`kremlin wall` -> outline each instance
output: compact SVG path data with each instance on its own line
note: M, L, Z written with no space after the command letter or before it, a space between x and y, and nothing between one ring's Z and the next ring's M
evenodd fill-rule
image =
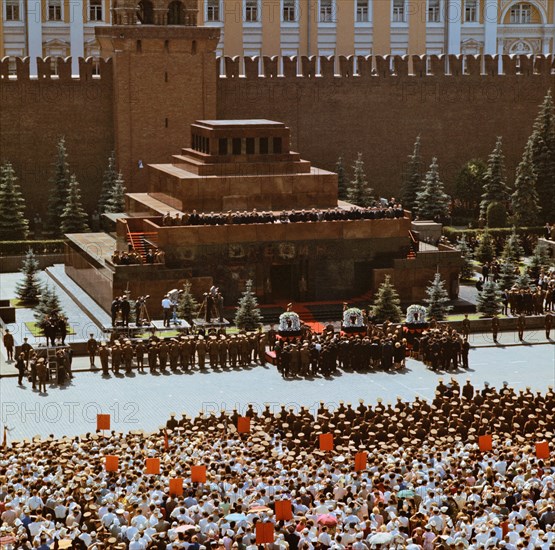
M57 74L52 76L50 60L38 60L39 78L29 78L29 59L17 60L17 75L9 75L7 58L0 61L1 133L0 159L12 161L26 196L30 214L44 209L57 137L65 135L71 166L82 186L85 207L93 211L109 153L114 146L129 192L146 192L149 176L138 166L168 161L178 147L190 147L190 123L199 118L237 119L258 118L282 121L291 129L291 148L320 168L331 170L340 154L349 165L360 150L364 155L368 179L376 191L385 196L398 193L404 161L411 150L415 137L420 133L424 158L438 157L441 174L448 187L464 162L475 157L487 158L497 135L502 135L508 170L516 168L543 96L549 88L555 89L555 56L476 57L472 56L407 56L351 58L309 58L217 59L213 56L217 37L212 30L200 28L181 30L200 34L198 39L161 41L160 26L142 40L141 49L101 62L98 74L93 75L93 61L80 59L80 75L71 77L71 59L59 60ZM114 33L125 27L110 27L99 39L107 58L118 40ZM134 36L125 36L124 44L134 44Z

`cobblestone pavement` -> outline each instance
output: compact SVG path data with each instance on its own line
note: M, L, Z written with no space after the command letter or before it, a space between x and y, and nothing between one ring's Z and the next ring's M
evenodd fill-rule
M12 430L9 435L10 439L30 438L36 435L78 435L95 429L96 414L102 412L112 414L112 429L123 431L138 429L155 430L167 420L171 412L195 415L199 410L242 409L251 401L261 408L267 401L277 408L280 403L296 406L305 405L313 409L322 400L332 405L340 400L356 403L360 397L373 404L381 396L385 402L394 401L398 396L411 401L417 394L423 398L432 398L438 378L450 378L450 373L433 373L420 362L409 360L405 371L392 374L381 372L364 374L344 373L331 379L316 378L311 380L283 380L275 368L270 365L253 367L247 370L225 371L185 374L140 374L136 372L128 376L103 378L100 372L78 372L69 386L62 388L50 386L45 394L34 392L27 381L24 387L18 387L16 378L1 378L0 383L0 424L6 424ZM545 391L549 385L555 385L555 345L536 345L499 348L488 347L470 350L470 371L458 371L454 376L462 383L469 376L475 386L482 386L485 380L498 387L505 381L518 388L529 386L535 391Z

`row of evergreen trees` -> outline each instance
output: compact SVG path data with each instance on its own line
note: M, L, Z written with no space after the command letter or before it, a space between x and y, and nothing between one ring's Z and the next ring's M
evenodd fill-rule
M57 143L48 204L47 229L55 238L67 233L76 233L89 231L87 216L82 204L80 186L75 174L71 173L65 140L62 136ZM0 240L23 240L27 238L30 223L25 216L25 200L11 163L7 162L0 167ZM116 170L115 154L113 152L108 160L108 167L104 174L98 208L100 214L107 212L122 212L125 208L124 197L126 191L121 173Z
M516 170L514 188L511 192L507 182L504 157L502 147L502 138L498 137L495 146L486 163L478 159L471 160L462 169L457 179L455 195L471 212L476 204L478 210L477 214L491 227L506 226L508 207L512 212L512 223L518 226L535 226L542 220L551 221L555 216L555 111L551 89L545 97L533 126L533 130L524 149L522 159ZM429 192L427 198L422 195L428 175L422 179L423 163L420 151L421 146L420 137L417 137L412 154L408 158L408 164L403 177L402 190L402 201L404 206L418 214L421 219L427 214L421 210L427 200L435 200ZM445 202L441 195L440 206Z

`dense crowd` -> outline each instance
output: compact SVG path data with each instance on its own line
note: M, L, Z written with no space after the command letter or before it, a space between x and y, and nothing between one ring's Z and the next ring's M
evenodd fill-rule
M316 412L303 407L248 407L242 414L250 418L250 432L238 434L239 411L201 414L195 418L171 416L164 431L148 435L141 432L84 435L80 437L20 442L5 449L0 461L1 536L5 548L44 548L120 549L259 550L255 535L258 522L271 524L274 542L264 546L272 550L369 550L373 548L406 548L410 550L501 548L508 550L539 548L549 550L555 543L555 468L553 459L536 458L533 443L553 436L555 397L551 389L545 394L508 387L475 389L469 381L461 387L453 380L438 385L433 401L404 402L365 404L362 399L357 407L340 402L333 410L322 403ZM191 466L206 466L207 482L191 482ZM276 520L278 501L290 500L293 514ZM476 436L493 434L493 449L480 452ZM145 458L160 458L160 474L145 473ZM332 433L334 450L319 450L319 435ZM120 461L116 472L106 472L105 456L116 455ZM183 479L183 495L170 495L170 480ZM355 469L355 454L366 452L365 460Z
M110 258L113 265L128 265L151 264L165 264L165 252L157 248L148 248L144 257L136 250L131 245L127 251L121 251L115 250Z
M279 214L269 211L259 211L255 210L240 212L222 212L198 213L195 209L190 213L180 214L176 213L172 217L168 212L163 218L163 226L180 225L222 225L245 224L290 223L347 220L374 219L391 219L404 217L404 211L402 205L397 203L392 199L387 206L379 205L371 207L353 207L348 209L338 208L283 211Z

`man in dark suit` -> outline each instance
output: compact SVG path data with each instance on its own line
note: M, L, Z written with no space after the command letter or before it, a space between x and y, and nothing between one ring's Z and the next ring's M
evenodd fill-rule
M121 299L120 303L120 307L122 315L123 322L123 326L128 327L129 325L129 320L130 310L131 308L130 303L127 298L127 296L125 296Z

